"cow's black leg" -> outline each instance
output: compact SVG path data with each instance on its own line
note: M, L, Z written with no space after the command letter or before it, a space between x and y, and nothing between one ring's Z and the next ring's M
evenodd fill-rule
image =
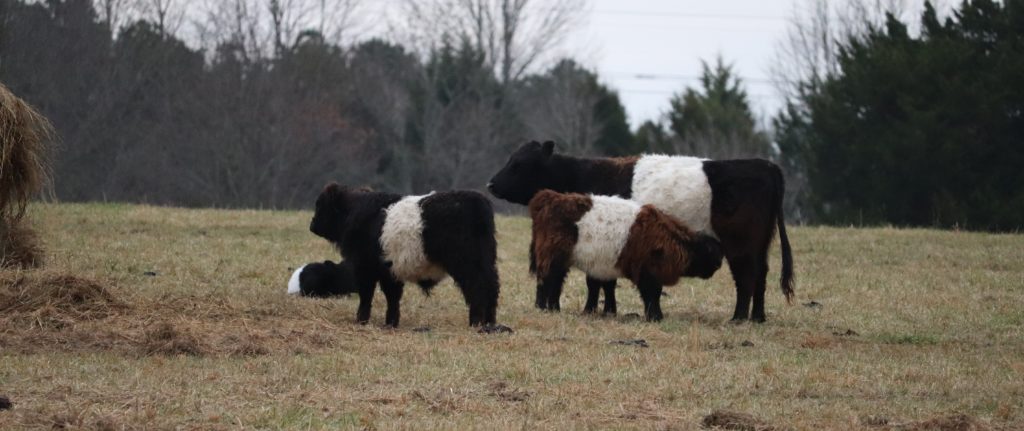
M617 306L615 294L616 284L616 280L610 280L603 283L603 288L605 299L604 309L603 313L607 315L615 315L617 312Z
M727 258L730 270L735 283L737 299L734 314L732 318L732 322L739 322L749 319L751 297L754 289L755 279L759 271L754 259L750 256L731 256Z
M400 302L403 291L403 283L390 277L381 280L381 289L386 298L387 306L385 325L396 328L398 327L400 316Z
M497 271L492 262L479 265L468 265L457 268L451 268L450 275L463 293L466 303L469 308L469 322L471 326L492 325L496 323L496 310L499 292L499 281Z
M596 310L601 290L605 282L586 276L587 292L587 298L583 312L586 314L590 314L596 311Z
M766 321L765 308L765 302L766 282L767 274L769 270L768 261L768 254L766 249L755 261L756 268L753 293L752 298L752 305L751 320L755 322L762 323Z
M542 310L547 310L548 298L549 294L545 285L542 281L538 281L536 288L536 293L535 306Z
M546 306L540 308L552 311L560 311L560 297L565 279L568 273L569 267L563 263L552 264L548 273L544 275L538 288L538 302L542 291L546 294Z
M663 286L656 281L649 277L642 277L638 286L644 305L645 316L647 321L660 321L664 317L660 306L660 302Z
M357 269L355 276L359 298L359 303L357 311L356 321L361 324L365 324L369 321L373 298L377 280L376 276L370 271Z

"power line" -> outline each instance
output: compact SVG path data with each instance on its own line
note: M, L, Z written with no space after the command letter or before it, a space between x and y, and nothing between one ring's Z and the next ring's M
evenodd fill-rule
M658 90L636 89L617 89L618 92L623 93L646 95L656 95L660 96L669 95L673 95L681 93L683 91L669 90ZM782 97L777 95L754 93L747 93L746 96L752 99L778 99Z
M702 79L702 76L696 75L675 74L665 73L647 73L639 72L635 73L623 72L612 72L607 74L609 76L616 76L624 79L652 81L689 81ZM780 81L774 79L762 77L752 77L733 75L743 82L751 83L766 84L774 84Z
M744 14L711 14L676 12L654 11L628 10L595 10L594 13L604 15L635 16L646 16L662 18L708 19L725 20L744 20L767 21L784 21L789 19L783 16L758 15Z

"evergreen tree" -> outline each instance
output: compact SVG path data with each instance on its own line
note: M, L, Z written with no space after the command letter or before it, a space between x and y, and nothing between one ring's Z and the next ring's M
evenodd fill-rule
M673 96L668 117L675 152L720 159L747 157L764 157L770 154L771 145L767 134L757 128L742 82L734 73L731 65L726 65L719 56L713 68L704 62L700 89L688 88L681 94Z
M839 71L817 85L809 85L798 109L790 109L776 120L782 151L796 153L806 164L820 215L827 221L843 223L891 223L903 225L955 226L983 229L1017 229L1024 225L1024 146L1024 81L1019 76L1024 67L1024 0L1010 0L1000 3L989 0L965 1L953 16L940 23L930 2L921 17L921 36L911 36L906 25L890 15L882 27L870 29L863 37L850 38L842 44L838 59Z

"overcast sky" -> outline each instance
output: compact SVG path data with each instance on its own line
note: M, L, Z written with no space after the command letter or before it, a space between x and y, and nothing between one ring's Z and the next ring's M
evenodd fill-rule
M658 117L667 110L672 93L698 84L696 78L701 74L701 59L713 62L717 55L734 64L736 71L744 80L755 114L770 116L780 107L781 101L770 82L768 69L774 57L776 45L785 35L794 0L732 0L711 2L702 0L593 0L592 12L588 20L573 34L566 48L586 65L596 68L605 83L619 91L632 125Z

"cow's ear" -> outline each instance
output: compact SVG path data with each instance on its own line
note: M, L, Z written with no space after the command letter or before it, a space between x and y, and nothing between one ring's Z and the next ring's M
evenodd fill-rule
M323 193L334 194L340 192L342 188L338 183L334 182L329 182L324 188L322 192Z
M543 153L545 157L550 157L553 153L554 148L555 144L553 141L545 141L542 145L542 153Z

